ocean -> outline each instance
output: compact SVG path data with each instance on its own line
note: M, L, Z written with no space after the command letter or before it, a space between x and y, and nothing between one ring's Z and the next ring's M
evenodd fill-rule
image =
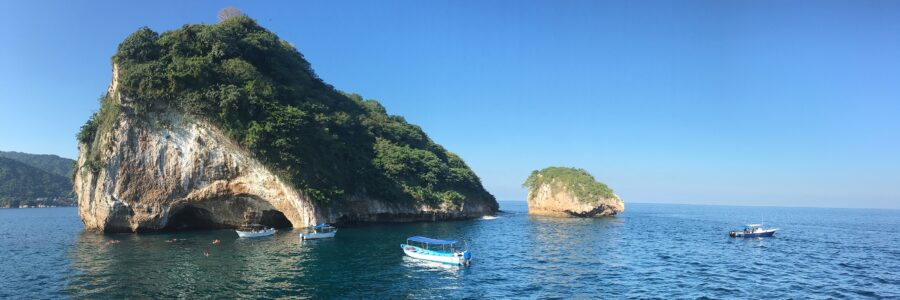
M224 230L147 234L103 234L83 231L75 208L0 209L0 299L83 298L213 298L217 299L240 298L453 298L552 298L569 299L610 298L752 298L756 299L809 298L900 298L900 210L755 207L626 203L626 211L612 218L580 219L528 216L525 201L500 201L503 212L495 218L429 223L382 224L340 229L335 239L300 241L296 230L284 229L271 238L239 239L233 231ZM417 261L404 256L399 245L412 235L467 240L475 260L469 267L454 267ZM767 227L781 228L774 238L748 239L727 237L728 231L764 219Z

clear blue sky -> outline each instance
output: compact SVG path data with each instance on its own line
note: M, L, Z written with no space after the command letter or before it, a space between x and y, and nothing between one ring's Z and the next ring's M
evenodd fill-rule
M90 3L21 1L4 4L0 17L0 149L76 157L74 134L98 105L96 100L111 80L109 59L122 39L142 25L162 32L189 23L215 23L218 9L234 5L301 50L321 77L339 89L379 100L392 112L422 126L434 140L462 156L479 174L488 190L500 199L523 200L527 191L519 186L532 170L552 165L583 167L615 189L628 202L706 203L721 204L900 208L900 1L777 1L292 1L284 4L271 1L94 1Z

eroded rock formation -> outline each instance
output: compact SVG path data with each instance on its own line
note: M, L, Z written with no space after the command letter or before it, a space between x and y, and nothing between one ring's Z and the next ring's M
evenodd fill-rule
M339 91L319 78L297 49L247 16L234 16L213 24L195 24L159 34L145 26L124 39L113 58L113 78L106 95L101 98L99 110L83 125L77 136L79 143L78 167L73 178L81 216L87 229L122 232L169 230L188 228L229 228L255 222L278 227L303 227L322 222L339 223L413 221L471 218L494 214L499 205L461 158L430 139L421 128L391 114L376 100Z
M540 171L535 171L526 183L529 188L528 199L528 211L530 215L536 215L566 217L599 217L613 215L624 211L624 202L609 189L605 196L600 193L578 193L572 190L580 188L585 189L585 185L596 184L608 189L605 185L595 181L589 174L579 169L557 168L550 168ZM561 173L552 173L560 170L567 172L560 176L555 176ZM553 171L546 175L547 170Z
M110 232L129 232L171 230L190 228L231 228L254 222L279 227L304 227L322 222L343 223L367 222L428 221L463 218L471 218L494 214L498 207L493 199L477 199L457 205L413 206L387 202L362 195L352 195L340 205L315 204L302 190L296 189L280 179L249 153L234 143L216 127L204 121L172 110L147 116L135 116L130 100L118 91L118 72L114 65L113 78L108 94L122 107L111 129L97 133L96 149L88 152L88 144L79 144L78 168L73 177L75 191L78 196L78 210L86 229Z

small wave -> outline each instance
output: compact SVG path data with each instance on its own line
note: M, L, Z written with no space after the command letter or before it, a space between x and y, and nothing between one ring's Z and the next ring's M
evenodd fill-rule
M484 216L480 219L487 220L492 220L500 218L501 217L495 216Z

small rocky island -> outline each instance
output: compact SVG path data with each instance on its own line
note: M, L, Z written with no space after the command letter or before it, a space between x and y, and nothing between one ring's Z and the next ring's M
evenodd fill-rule
M379 102L337 90L319 78L298 50L248 17L239 15L224 19L215 25L196 24L160 34L144 27L123 40L112 60L112 80L106 94L100 98L100 109L83 125L78 135L79 156L73 178L80 216L86 229L113 232L128 232L236 227L256 222L273 227L303 227L324 222L335 223L427 221L480 217L498 212L498 202L483 187L479 178L460 157L431 140L419 126L407 123L403 117L390 115Z
M529 189L528 196L528 211L530 215L573 217L597 217L614 215L624 210L624 203L606 184L596 181L592 175L582 169L559 167L549 167L544 169L533 171L523 185Z

